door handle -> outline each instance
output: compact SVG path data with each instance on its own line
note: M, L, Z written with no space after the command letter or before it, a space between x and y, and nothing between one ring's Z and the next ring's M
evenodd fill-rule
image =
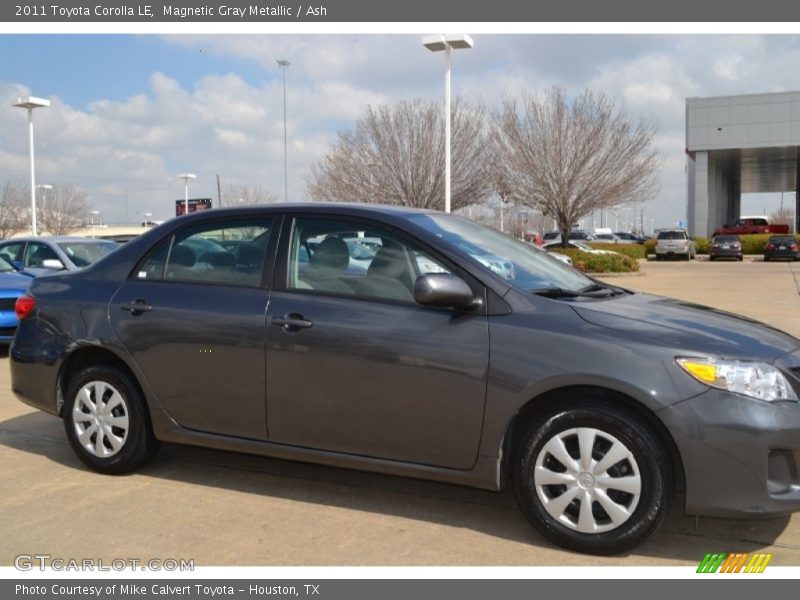
M123 310L130 312L131 315L137 316L143 313L152 311L153 307L149 305L142 299L138 299L131 302L124 303L119 307Z
M304 319L302 315L295 313L290 313L283 316L278 316L272 317L271 322L272 325L279 326L286 332L292 332L301 329L307 329L312 327L313 323L312 321Z

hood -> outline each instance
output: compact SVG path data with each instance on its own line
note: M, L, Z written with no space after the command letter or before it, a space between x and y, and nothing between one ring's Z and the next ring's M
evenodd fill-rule
M638 293L622 297L579 305L571 305L580 317L592 324L649 338L658 345L724 358L772 361L800 347L800 340L770 326L751 319L705 306L667 298Z

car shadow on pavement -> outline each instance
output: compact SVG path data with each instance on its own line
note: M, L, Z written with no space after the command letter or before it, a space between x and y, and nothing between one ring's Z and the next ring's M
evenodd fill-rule
M518 509L510 490L497 493L452 485L194 447L164 444L153 462L139 472L142 476L159 478L202 486L212 486L238 492L389 515L478 531L485 534L545 548L555 548L529 525ZM697 565L707 551L755 551L774 544L789 523L789 517L765 520L738 520L703 518L698 522L682 514L682 498L676 494L666 521L658 533L631 554L684 561ZM65 438L61 419L37 411L0 422L0 445L45 457L70 469L87 470L74 454ZM790 544L786 551L793 553L798 549Z

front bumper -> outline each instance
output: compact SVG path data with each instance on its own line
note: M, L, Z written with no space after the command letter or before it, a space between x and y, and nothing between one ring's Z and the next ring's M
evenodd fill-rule
M705 393L662 410L658 414L673 436L682 459L686 482L686 514L749 518L777 516L800 511L800 402L762 402L712 388Z

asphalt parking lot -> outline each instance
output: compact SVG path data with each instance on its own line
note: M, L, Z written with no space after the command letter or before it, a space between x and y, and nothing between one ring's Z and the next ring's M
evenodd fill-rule
M578 555L552 547L527 524L508 492L500 494L446 485L166 444L154 462L137 474L120 477L103 476L87 471L70 450L59 419L33 410L17 401L10 392L7 352L1 351L0 362L0 565L11 565L16 555L42 553L61 558L190 559L201 565L697 565L707 551L772 552L772 565L800 565L800 516L763 521L684 518L678 497L662 530L632 554L607 558ZM617 285L711 305L757 318L800 337L800 263L719 262L698 261L643 263L643 274L610 279Z

